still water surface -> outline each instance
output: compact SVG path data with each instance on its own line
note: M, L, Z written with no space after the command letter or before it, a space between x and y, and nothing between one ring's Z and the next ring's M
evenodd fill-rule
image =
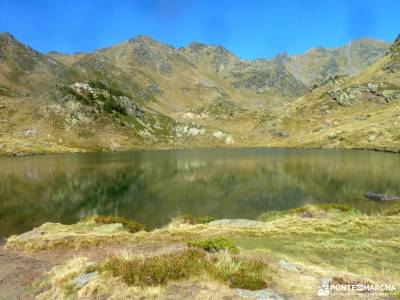
M393 194L400 194L400 155L388 153L361 151L331 150L242 149L232 150L186 150L60 155L0 159L0 236L7 236L29 230L48 221L66 223L71 223L88 214L103 214L122 215L146 224L151 228L164 225L174 216L180 213L190 213L194 215L209 215L219 218L255 218L263 212L270 210L281 210L301 206L308 203L344 203L366 211L379 210L385 208L384 204L362 198L365 191Z

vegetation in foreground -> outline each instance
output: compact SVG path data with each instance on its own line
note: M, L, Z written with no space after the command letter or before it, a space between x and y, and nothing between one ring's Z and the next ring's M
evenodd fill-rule
M105 247L113 247L115 253L111 256L88 259L83 256L58 267L49 273L36 292L40 299L81 299L85 297L108 297L112 299L147 298L189 297L201 299L228 296L233 298L238 297L239 289L252 290L294 298L309 299L315 297L321 279L325 278L334 284L398 284L400 280L400 265L398 261L400 217L397 205L378 214L367 215L342 205L311 205L287 212L264 214L265 222L254 221L254 226L227 225L175 223L149 232L140 231L133 234L117 224L80 223L75 225L46 224L39 228L40 236L32 233L11 237L6 246L12 249L29 249L35 253L41 249L56 251L61 240L68 240L63 249L83 249L87 255ZM373 293L367 295L373 299L396 296L396 292L379 294ZM354 293L347 296L361 300L366 295ZM89 246L81 244L81 239L97 241ZM134 250L141 247L146 247L146 252ZM45 239L53 243L37 242ZM79 236L74 235L78 230Z
M154 256L149 258L135 258L127 259L116 256L107 260L99 268L100 271L109 271L114 277L120 277L127 285L150 286L164 284L169 281L185 279L195 276L204 275L226 283L230 288L240 288L252 290L258 290L267 286L263 278L264 267L263 263L250 258L237 255L233 255L228 251L220 251L209 254L203 250L199 249L191 248L165 255Z

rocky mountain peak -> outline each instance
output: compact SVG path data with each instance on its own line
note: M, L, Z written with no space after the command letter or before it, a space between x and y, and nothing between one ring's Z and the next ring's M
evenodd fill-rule
M0 32L0 40L16 40L14 36L11 33L7 32Z
M7 32L2 32L4 33L0 33L0 47L5 47L16 46L21 45L19 46L24 46L23 44L18 41L17 40L13 35Z
M287 52L283 52L279 53L275 56L274 61L277 63L282 63L288 60L289 58L289 56Z
M134 38L131 39L127 42L136 43L154 43L157 42L150 37L145 35L139 35Z
M188 49L194 52L199 52L205 48L207 47L207 45L203 43L197 42L193 42L191 43L187 46L187 50Z
M234 57L235 55L224 47L220 45L210 45L198 42L192 42L187 46L182 49L184 50L188 50L197 54L201 54L203 53L209 55L214 54L212 55L225 56L229 56Z
M400 54L400 34L399 34L396 39L391 46L389 50L389 51L392 55L394 54L398 54L396 55Z
M0 33L0 58L9 58L15 63L22 59L26 62L29 61L33 62L39 60L44 56L42 54L28 46L18 41L12 34L6 32L4 33Z

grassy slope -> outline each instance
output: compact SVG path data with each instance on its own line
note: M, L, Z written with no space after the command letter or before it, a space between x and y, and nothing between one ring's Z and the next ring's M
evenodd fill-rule
M292 138L272 143L274 145L298 147L351 148L357 148L396 151L400 150L400 137L398 131L400 124L400 108L398 98L387 104L378 104L362 98L357 99L353 104L343 107L327 96L327 92L353 86L367 85L369 83L384 83L394 90L400 90L400 78L398 72L389 73L382 70L388 64L395 64L399 62L399 58L393 58L388 55L383 58L359 74L338 82L325 85L287 105L285 115L280 111L275 112L278 122L292 134Z

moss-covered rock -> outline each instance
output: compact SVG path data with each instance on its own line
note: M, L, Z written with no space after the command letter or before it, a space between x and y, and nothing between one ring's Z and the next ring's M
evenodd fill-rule
M132 233L135 233L139 231L143 231L147 228L146 227L145 225L126 218L121 216L114 216L98 215L94 215L92 216L88 216L81 220L81 222L93 222L97 224L114 224L118 223L123 225L123 228Z

